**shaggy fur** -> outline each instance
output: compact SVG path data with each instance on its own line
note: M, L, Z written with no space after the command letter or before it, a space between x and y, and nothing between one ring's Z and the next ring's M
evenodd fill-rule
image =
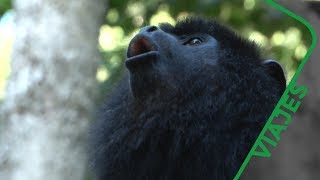
M169 84L167 89L158 88L156 93L148 94L147 98L138 98L133 95L128 76L125 76L102 109L99 120L94 124L91 130L90 149L90 157L97 180L142 180L146 179L155 180L193 180L200 179L217 180L232 179L236 173L282 94L285 87L285 81L280 81L272 76L269 69L263 65L257 46L253 43L243 39L227 28L214 22L196 18L189 18L177 23L176 27L166 24L159 25L162 31L177 35L191 34L202 32L214 37L219 42L218 53L218 64L202 66L201 71L189 71L190 76L179 76L178 74L185 71L182 66L170 66L177 74L175 81L168 78L163 85ZM188 66L193 66L185 61ZM138 89L143 92L143 87Z

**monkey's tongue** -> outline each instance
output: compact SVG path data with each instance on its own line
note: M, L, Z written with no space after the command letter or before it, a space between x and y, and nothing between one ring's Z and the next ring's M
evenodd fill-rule
M137 35L139 36L134 37L130 43L129 46L127 53L127 58L131 58L131 57L146 53L151 51L155 51L157 50L152 42L148 37L144 36L141 36Z
M145 39L143 38L137 38L139 39L135 39L130 45L128 51L128 58L142 54L149 52L152 50L151 44Z

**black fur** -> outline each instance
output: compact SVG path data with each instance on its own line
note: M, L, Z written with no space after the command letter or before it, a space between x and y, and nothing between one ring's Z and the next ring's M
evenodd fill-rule
M216 23L198 18L189 18L177 23L176 27L166 24L160 25L161 31L178 37L190 34L205 33L215 38L219 44L216 50L217 64L206 64L195 65L197 61L186 61L182 59L169 57L182 57L179 50L171 52L167 57L172 61L164 63L162 56L154 63L130 71L129 75L122 80L102 109L99 119L91 129L90 154L93 169L98 180L120 179L129 180L142 180L146 179L155 180L205 179L212 180L232 179L236 173L283 92L285 85L283 73L280 67L280 77L275 77L265 65L255 44L240 37L227 28ZM160 55L166 50L161 41L155 38L158 43ZM166 47L171 47L168 42ZM138 91L136 95L132 92ZM187 57L192 55L187 53Z

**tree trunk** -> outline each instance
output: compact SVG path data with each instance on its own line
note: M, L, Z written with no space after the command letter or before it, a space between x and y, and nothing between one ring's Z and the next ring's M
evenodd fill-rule
M268 180L272 179L293 180L318 180L320 176L320 145L319 141L320 133L320 125L319 121L320 113L319 109L320 99L320 78L319 73L320 65L319 56L320 58L319 43L318 43L312 54L298 78L297 84L305 86L308 88L308 94L302 101L301 105L297 112L293 116L292 120L287 130L281 134L281 140L278 146L272 149L272 154L271 158L252 158L241 179L250 180ZM307 20L315 29L318 39L320 36L320 19L316 12L311 10L307 4L297 0L292 1L278 0L280 4Z
M12 71L8 83L5 100L0 115L0 179L7 180L83 180L86 169L86 154L85 143L87 130L92 111L95 106L94 100L98 91L95 78L96 68L100 59L100 55L97 48L98 31L104 17L106 8L106 2L101 0L73 0L69 1L63 0L14 0L14 7L16 14L16 39L13 50L11 67Z

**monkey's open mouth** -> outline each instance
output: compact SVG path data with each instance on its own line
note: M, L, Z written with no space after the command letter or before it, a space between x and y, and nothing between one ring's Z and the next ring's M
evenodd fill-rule
M132 64L142 64L150 62L156 58L158 54L158 52L156 46L147 38L143 36L137 36L130 42L129 47L127 53L127 59L125 62L125 63L127 67L131 65Z

